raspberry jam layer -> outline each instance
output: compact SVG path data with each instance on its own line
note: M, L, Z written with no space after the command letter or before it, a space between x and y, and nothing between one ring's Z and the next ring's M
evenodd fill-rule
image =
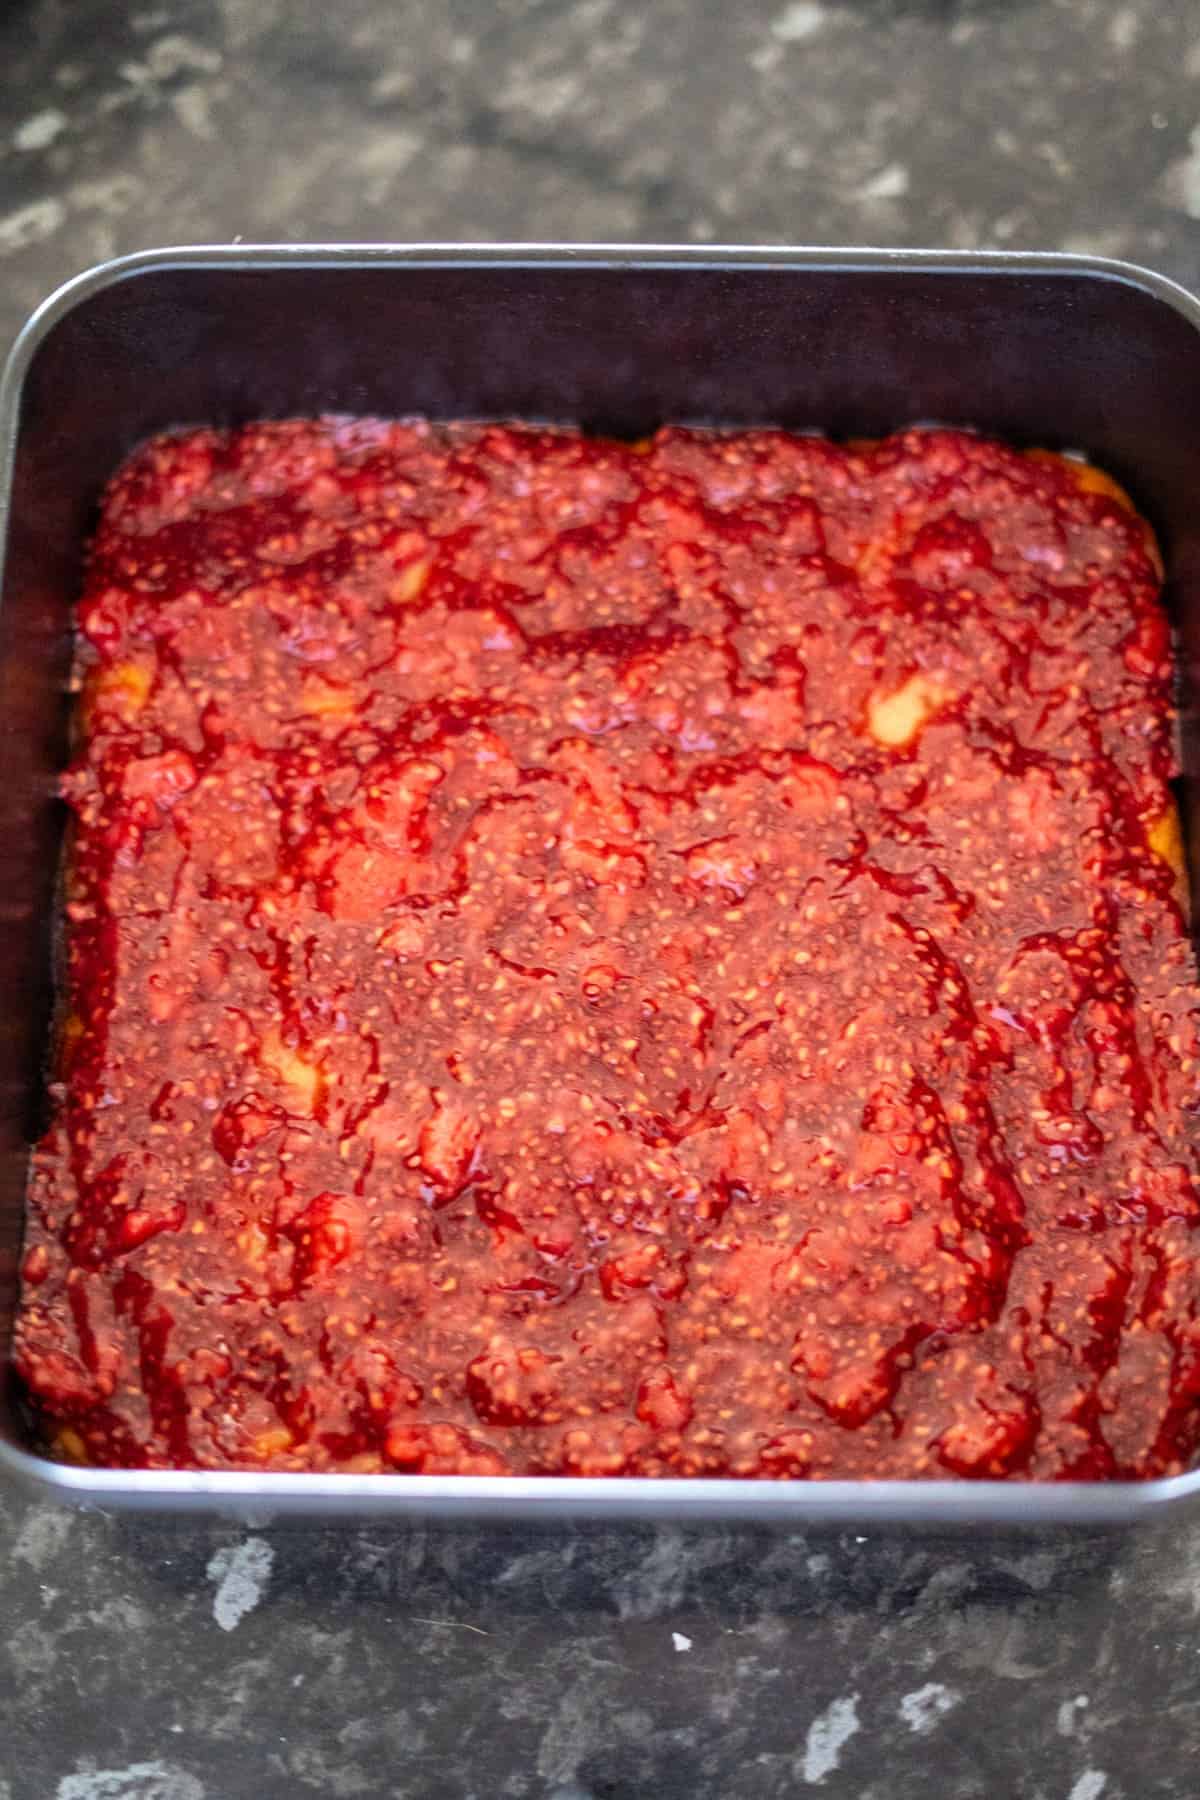
M533 428L321 420L161 437L132 457L107 492L83 600L79 755L63 782L76 822L68 861L66 979L54 1123L34 1156L17 1363L46 1442L71 1460L139 1467L800 1477L1147 1477L1187 1466L1200 1438L1196 1003L1175 810L1170 648L1153 540L1120 491L1088 467L938 430L845 449L812 437L667 429L638 446Z

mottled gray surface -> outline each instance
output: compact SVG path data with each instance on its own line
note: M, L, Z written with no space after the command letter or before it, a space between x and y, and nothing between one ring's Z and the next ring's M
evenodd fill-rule
M777 1800L809 1794L875 1800L1184 1800L1197 1792L1200 1538L991 1543L870 1536L772 1538L755 1532L619 1529L546 1533L398 1530L240 1532L216 1527L134 1525L42 1509L14 1511L0 1528L7 1606L0 1683L12 1683L3 1749L10 1800L294 1800L295 1795L534 1800Z
M1200 12L1192 0L749 0L648 0L624 7L611 0L448 0L440 6L360 0L174 0L125 8L94 0L6 0L0 7L0 336L55 281L92 261L157 242L271 238L508 237L855 242L1081 248L1140 258L1192 282L1200 281Z
M270 1531L136 1524L31 1507L10 1497L1 1511L0 1800L293 1800L298 1795L563 1800L767 1800L811 1793L856 1800L1190 1800L1200 1787L1200 1523L1127 1540L906 1541L891 1537L768 1538L752 1532ZM791 0L664 0L374 5L365 0L172 0L125 9L96 0L0 1L0 341L47 289L90 261L158 242L256 238L567 237L1076 247L1133 257L1200 285L1200 11L1192 0Z

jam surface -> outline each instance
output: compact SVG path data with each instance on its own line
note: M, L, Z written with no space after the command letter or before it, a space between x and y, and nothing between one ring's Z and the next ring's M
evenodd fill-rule
M1153 540L1120 491L1089 467L939 430L848 448L782 433L667 430L636 446L540 428L317 420L161 437L132 457L108 490L81 606L80 742L63 787L76 818L67 874L64 1000L52 1126L35 1154L15 1351L30 1403L55 1454L100 1465L369 1471L840 1477L1145 1477L1186 1467L1200 1438L1196 1001L1174 806L1170 647Z

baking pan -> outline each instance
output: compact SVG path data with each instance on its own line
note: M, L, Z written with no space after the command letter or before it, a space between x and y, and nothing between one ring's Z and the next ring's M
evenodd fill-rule
M1199 844L1200 758L1188 704L1200 670L1200 303L1164 278L1117 262L1058 255L643 247L262 247L161 250L109 263L72 281L41 306L16 341L0 394L0 1348L11 1336L28 1145L38 1126L47 1035L52 901L61 819L52 784L63 757L70 618L85 543L104 482L139 439L168 426L323 412L544 418L634 437L665 421L820 429L836 436L876 436L916 420L973 426L1021 444L1083 449L1126 484L1158 530L1165 548L1184 702L1184 773L1180 798L1189 844ZM1144 1483L736 1481L120 1471L61 1466L30 1448L6 1356L0 1385L0 1471L47 1497L111 1507L213 1509L244 1515L716 1518L807 1524L1123 1524L1200 1498L1200 1472Z

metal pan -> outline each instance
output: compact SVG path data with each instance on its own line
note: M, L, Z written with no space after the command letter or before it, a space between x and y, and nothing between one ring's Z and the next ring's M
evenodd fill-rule
M919 419L970 425L1020 443L1085 449L1127 485L1162 535L1186 703L1200 670L1200 305L1168 280L1121 263L1058 255L644 247L270 246L163 250L111 262L72 281L40 307L16 341L0 394L0 1347L8 1342L14 1303L28 1139L37 1126L47 1028L53 886L61 827L52 780L63 753L70 611L100 489L136 441L163 427L325 411L545 418L633 436L662 422L763 423L868 437ZM803 1482L162 1472L82 1469L55 1464L29 1447L10 1374L0 1384L0 1471L47 1497L111 1507L218 1510L244 1515L715 1518L806 1524L1123 1524L1200 1497L1200 1472L1148 1483ZM1199 843L1200 750L1185 707L1183 809L1189 844Z

